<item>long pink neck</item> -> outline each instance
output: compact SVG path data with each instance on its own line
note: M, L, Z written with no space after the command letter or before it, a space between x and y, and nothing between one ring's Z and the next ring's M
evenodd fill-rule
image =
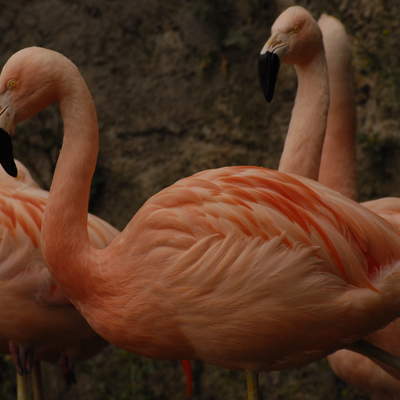
M351 64L348 60L337 65L329 65L330 102L326 135L323 148L319 178L320 182L352 199L357 199L356 168L355 138L356 126L356 112ZM333 63L337 64L339 55L335 53Z
M83 298L88 292L89 287L88 276L94 272L91 267L93 250L90 245L88 237L87 226L88 206L90 186L96 163L98 150L98 130L95 106L89 91L85 83L77 70L71 68L68 72L68 82L59 85L59 103L64 125L64 138L57 164L44 217L42 232L42 242L45 257L53 274L71 300Z
M324 140L329 102L329 91L326 62L322 49L321 51L306 64L295 66L298 79L298 86L295 103L292 112L289 128L279 166L279 170L285 172L293 173L314 179L318 179L322 148Z

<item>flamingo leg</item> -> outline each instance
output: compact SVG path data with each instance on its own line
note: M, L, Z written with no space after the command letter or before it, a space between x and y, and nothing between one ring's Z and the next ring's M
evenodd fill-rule
M11 341L9 343L9 349L11 357L16 367L17 375L16 379L17 383L17 400L31 400L31 373L33 362L34 355L32 349L27 346L17 344Z
M67 387L69 387L77 382L74 370L74 364L70 357L69 357L65 354L63 354L60 359L60 364L64 378Z
M261 400L261 395L259 387L258 372L253 371L249 370L246 370L247 393L247 400Z
M186 378L186 396L187 398L191 398L193 393L193 379L192 368L190 360L181 360L180 362L184 373Z
M33 364L34 354L31 348L27 346L14 343L15 342L9 341L9 349L11 357L16 367L18 373L21 375L30 374Z
M360 340L345 347L348 349L361 354L373 360L378 362L384 369L389 368L391 374L395 376L399 379L400 377L400 358L391 354L380 348L364 340Z
M43 387L41 365L39 361L36 361L34 365L32 371L32 386L33 400L45 400L43 389Z
M22 375L17 372L16 376L17 390L17 400L30 400L31 398L29 388L30 375Z

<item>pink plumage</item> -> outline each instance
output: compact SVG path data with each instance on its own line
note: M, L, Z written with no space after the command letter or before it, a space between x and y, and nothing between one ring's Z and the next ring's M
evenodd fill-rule
M400 314L399 260L400 250L398 233L384 220L358 204L306 178L257 167L229 167L201 172L179 181L150 198L135 215L124 230L104 249L95 249L88 241L86 219L90 183L96 162L98 135L95 107L87 86L74 65L58 53L38 48L29 48L19 52L8 61L0 76L0 88L4 88L11 77L18 83L0 94L0 102L14 111L15 118L0 119L0 127L12 126L53 102L59 103L64 123L64 139L44 217L42 239L45 257L56 280L95 331L112 343L134 352L156 358L197 359L232 368L261 369L279 369L299 365L319 358L383 326Z
M36 360L56 361L63 355L73 359L85 358L99 351L106 343L97 336L68 300L51 276L43 257L40 246L41 224L49 193L40 189L27 170L21 163L17 162L18 166L18 176L16 180L0 170L0 296L2 307L0 328L1 348L3 352L8 351L8 341L34 351ZM105 246L117 233L115 229L97 217L90 215L88 222L89 235L92 245L100 248Z
M254 369L277 369L301 364L319 357L353 340L371 327L382 325L382 315L370 316L386 294L380 293L388 277L382 271L398 259L398 237L385 222L357 204L309 180L257 167L228 167L205 171L179 181L148 200L120 235L105 249L93 255L105 284L90 293L80 308L93 327L111 342L129 350L152 357L169 358L198 358L228 367ZM363 301L376 303L364 321L359 309ZM107 267L112 258L114 267L112 280ZM357 327L346 322L350 319L359 321ZM319 333L310 338L309 330ZM127 279L132 273L136 279ZM74 298L73 288L69 295Z

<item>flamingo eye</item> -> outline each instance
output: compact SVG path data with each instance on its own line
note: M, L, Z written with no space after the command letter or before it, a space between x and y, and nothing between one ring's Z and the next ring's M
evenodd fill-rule
M17 81L15 79L12 79L8 80L6 87L7 85L7 89L14 89L17 85Z
M294 25L292 29L291 28L289 32L287 33L291 34L295 34L298 33L301 29L302 28L302 24L298 23L299 24Z

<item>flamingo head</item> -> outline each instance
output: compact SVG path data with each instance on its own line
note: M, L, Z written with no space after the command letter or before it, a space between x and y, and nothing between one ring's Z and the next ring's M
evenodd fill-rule
M308 63L315 54L323 48L322 35L317 23L308 11L299 6L293 6L285 10L275 21L271 29L271 35L261 50L259 58L259 74L261 86L265 97L268 102L272 101L276 81L280 64L280 60L288 64L295 64L299 65Z
M13 135L17 123L30 118L49 105L56 101L58 92L57 83L57 68L54 68L57 58L62 57L59 53L46 49L37 47L30 47L21 50L11 56L4 66L0 74L0 163L8 174L12 176L17 176L17 168L14 161L12 149L12 144L10 136Z

